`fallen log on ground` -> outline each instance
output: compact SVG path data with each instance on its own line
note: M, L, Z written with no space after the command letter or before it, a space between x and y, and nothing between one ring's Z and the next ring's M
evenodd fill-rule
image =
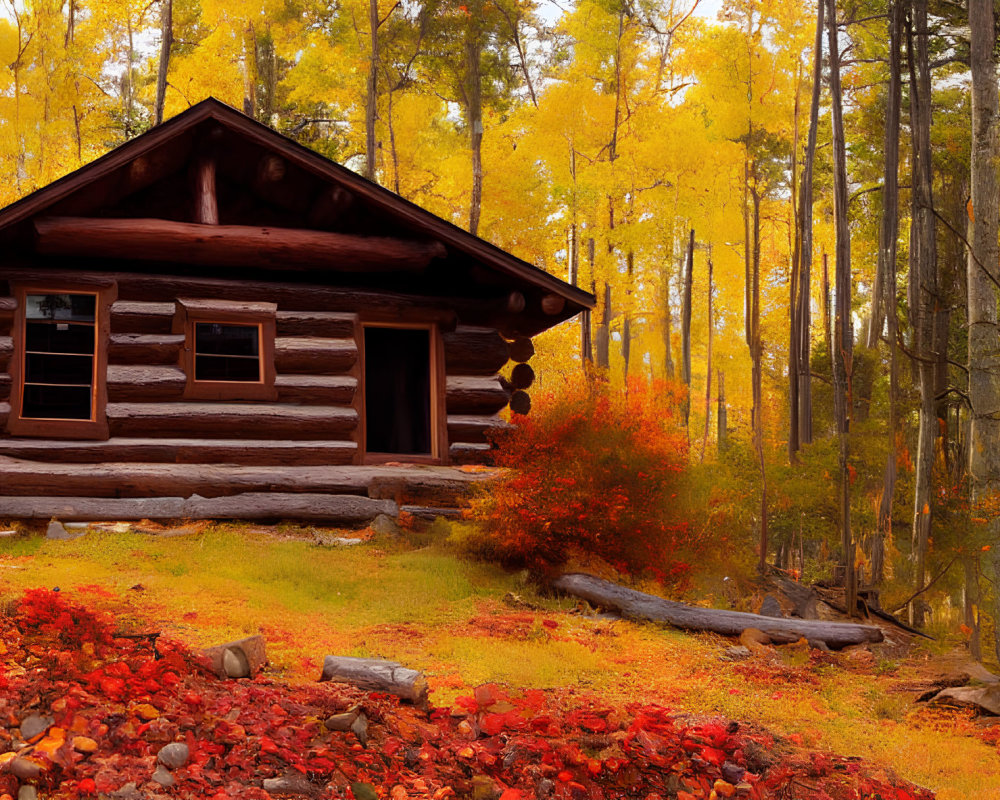
M849 645L883 641L883 634L879 627L859 624L771 617L735 611L695 607L633 590L605 580L581 573L571 573L560 576L553 583L553 588L585 600L594 605L615 610L629 618L664 622L678 628L716 632L723 635L738 636L744 629L755 628L767 634L774 643L791 643L803 638L813 641L823 641L830 649L838 649Z
M928 702L943 704L965 706L973 706L989 715L1000 715L1000 684L993 684L983 687L969 686L944 688L932 696Z
M350 684L367 690L392 694L420 706L426 705L428 696L428 684L422 673L405 667L396 662L385 660L327 655L324 661L323 671L319 680Z

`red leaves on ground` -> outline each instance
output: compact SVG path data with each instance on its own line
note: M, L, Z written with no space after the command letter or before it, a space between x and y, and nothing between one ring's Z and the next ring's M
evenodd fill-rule
M396 800L493 795L503 800L528 800L544 789L553 800L628 798L695 800L730 797L752 800L796 796L808 785L811 797L841 800L927 800L931 794L865 771L854 761L804 752L787 755L770 769L748 761L747 752L775 750L771 737L716 720L686 720L654 705L607 708L596 699L536 690L515 693L493 683L480 686L449 709L433 708L426 714L386 696L328 683L294 688L266 678L224 682L205 672L182 646L160 639L115 637L109 620L68 602L57 592L29 591L13 616L0 616L0 769L0 794L17 795L19 781L10 764L15 759L41 767L35 782L54 800L113 793L130 782L148 790L160 749L169 742L183 742L190 748L187 763L172 770L171 797L267 800L263 779L307 780L320 797L350 797L373 790L376 796ZM351 732L327 731L322 720L360 702L369 720L366 749ZM31 713L52 721L30 744L21 741L16 727Z

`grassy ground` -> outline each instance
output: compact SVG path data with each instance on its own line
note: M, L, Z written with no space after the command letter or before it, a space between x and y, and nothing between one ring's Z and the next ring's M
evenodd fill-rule
M93 532L73 541L51 541L36 535L0 540L0 597L13 598L25 587L56 586L81 600L116 611L125 624L164 632L200 647L263 632L273 669L292 682L316 680L326 653L391 658L427 672L435 704L444 705L480 682L496 681L520 687L571 687L619 702L650 701L693 714L715 713L762 724L802 745L860 756L891 768L910 781L935 789L942 800L973 796L1000 798L1000 759L967 715L913 707L911 686L928 670L929 653L919 650L898 661L839 655L817 661L793 646L777 649L774 663L758 657L742 663L720 662L719 655L731 642L709 635L696 635L578 613L571 601L538 597L522 580L492 567L461 561L439 543L421 547L383 540L352 547L320 547L294 529L264 531L246 526L206 528L186 536Z

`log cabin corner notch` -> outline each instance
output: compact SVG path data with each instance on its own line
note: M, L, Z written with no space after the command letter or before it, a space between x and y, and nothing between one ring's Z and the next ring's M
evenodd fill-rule
M526 364L514 386L498 376L506 361L529 359L531 336L594 306L594 297L497 248L213 100L207 100L67 176L0 211L0 505L50 515L54 507L107 508L106 516L155 515L158 509L203 508L188 496L209 492L227 500L210 506L257 517L309 506L311 497L378 492L373 488L401 462L439 468L485 458L489 431L503 424L499 414L508 403L527 404Z

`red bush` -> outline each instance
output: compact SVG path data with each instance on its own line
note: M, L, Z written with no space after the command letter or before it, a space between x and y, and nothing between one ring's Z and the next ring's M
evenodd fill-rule
M682 555L687 545L688 526L678 508L677 495L687 460L687 442L675 422L675 410L682 394L667 384L631 381L625 391L617 391L602 383L569 385L558 393L540 396L531 417L515 417L516 426L499 437L497 464L511 470L489 484L483 496L474 503L473 513L481 531L470 543L476 554L515 568L526 567L543 575L563 565L574 552L599 557L618 569L635 574L643 573L676 584L690 570Z

